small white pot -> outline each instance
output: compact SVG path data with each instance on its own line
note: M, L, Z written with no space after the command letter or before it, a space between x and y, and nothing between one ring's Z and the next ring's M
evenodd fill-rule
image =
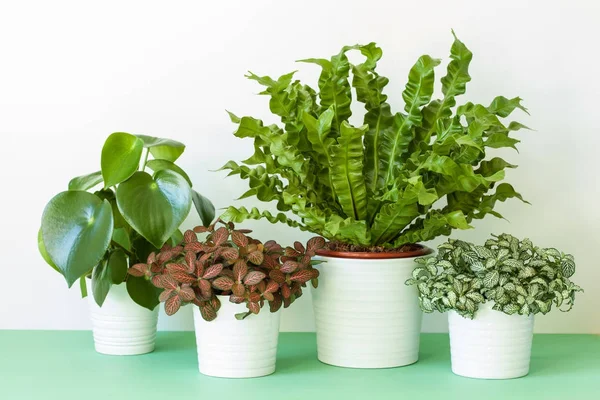
M91 285L88 281L90 314L92 323L95 348L98 353L113 355L136 355L148 353L154 351L157 327L158 313L158 307L151 311L136 304L130 297L127 291L125 283L118 285L112 285L101 308L96 304L91 289Z
M448 313L451 353L452 373L466 377L484 379L507 379L521 377L527 375L529 371L534 321L534 316L509 315L492 309L493 303L489 302L480 305L473 320L461 316L452 310Z
M203 375L226 378L248 378L264 376L271 374L275 371L280 319L280 312L271 313L267 304L263 307L257 315L251 314L243 320L237 320L234 314L248 311L245 304L234 304L229 301L229 296L218 296L221 306L214 321L205 321L202 317L198 307L194 306L193 312L197 347L199 370Z
M413 258L371 259L353 259L321 256L317 258L326 262L316 266L320 273L318 288L312 290L313 305L315 316L317 337L318 359L324 363L341 367L360 368L383 368L403 366L415 363L418 359L422 313L419 307L416 287L405 285L416 265Z

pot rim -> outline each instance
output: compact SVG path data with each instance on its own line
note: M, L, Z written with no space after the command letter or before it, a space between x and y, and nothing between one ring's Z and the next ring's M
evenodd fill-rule
M338 258L375 260L388 259L411 258L432 254L434 250L426 246L420 244L416 244L422 249L404 252L360 252L338 251L322 249L316 251L316 255L326 257Z

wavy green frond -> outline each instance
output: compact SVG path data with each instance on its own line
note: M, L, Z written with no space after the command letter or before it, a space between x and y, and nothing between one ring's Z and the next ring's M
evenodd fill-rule
M302 230L308 230L305 226L297 222L286 217L286 215L282 213L272 214L268 211L261 211L254 207L249 211L244 207L237 208L233 206L229 206L225 212L221 214L219 218L226 222L230 221L236 223L240 223L248 219L258 220L265 219L272 223L284 223L291 227L298 228Z

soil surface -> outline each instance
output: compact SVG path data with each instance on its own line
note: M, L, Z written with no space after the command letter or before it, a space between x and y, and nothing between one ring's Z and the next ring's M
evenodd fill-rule
M400 247L394 248L388 248L381 246L370 246L370 247L338 242L336 241L331 241L326 244L325 249L333 251L344 252L374 253L397 253L417 251L423 249L423 246L418 244L410 244L404 245Z

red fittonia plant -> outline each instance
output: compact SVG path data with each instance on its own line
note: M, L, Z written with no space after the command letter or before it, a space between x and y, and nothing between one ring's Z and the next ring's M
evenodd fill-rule
M165 245L159 253L151 253L146 262L133 265L128 271L132 276L145 277L157 287L163 289L159 299L164 302L167 315L174 315L184 304L193 303L199 307L202 317L208 321L215 319L221 303L216 295L228 295L230 301L238 304L245 303L249 311L235 315L239 320L251 314L258 314L266 300L269 304L271 312L276 312L282 306L287 307L296 299L302 295L302 289L309 280L316 289L319 272L312 266L318 262L311 260L317 250L325 246L324 238L316 237L309 240L306 247L299 242L295 242L293 247L283 248L273 240L263 243L246 235L252 231L242 229L236 230L232 222L226 223L219 221L223 226L216 228L214 224L208 227L200 226L185 232L183 243L174 247ZM196 233L209 233L205 241L199 241Z

